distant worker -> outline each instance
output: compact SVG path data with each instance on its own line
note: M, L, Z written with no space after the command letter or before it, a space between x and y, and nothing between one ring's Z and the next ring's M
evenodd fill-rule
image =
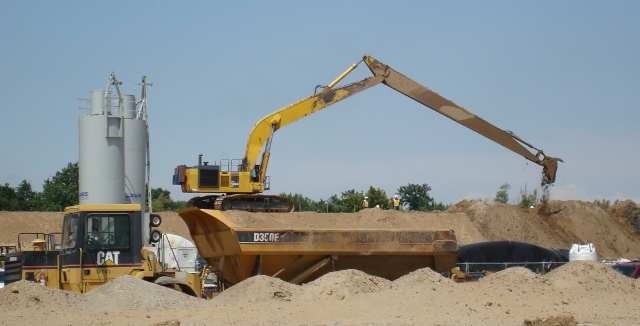
M400 204L400 200L397 195L396 195L393 200L393 206L394 210L399 210Z
M364 208L368 208L369 207L368 198L367 196L364 197L363 206Z

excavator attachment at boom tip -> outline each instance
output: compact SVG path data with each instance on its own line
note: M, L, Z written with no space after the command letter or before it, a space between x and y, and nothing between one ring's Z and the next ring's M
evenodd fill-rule
M556 174L558 166L558 162L565 162L561 159L547 156L540 163L543 167L543 172L541 184L543 186L552 184L555 182Z

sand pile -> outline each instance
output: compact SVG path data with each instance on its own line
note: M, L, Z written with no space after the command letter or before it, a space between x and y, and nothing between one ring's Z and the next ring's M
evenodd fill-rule
M130 277L121 277L87 294L79 294L47 288L34 283L19 282L0 290L0 310L4 312L0 325L12 325L19 321L20 325L126 325L345 325L584 325L636 325L640 317L636 304L640 291L639 282L626 278L607 266L594 262L575 261L542 276L523 268L511 268L485 277L478 282L456 283L428 269L417 270L392 282L352 270L331 273L307 284L295 285L265 276L256 276L238 284L211 300L195 299L165 288Z

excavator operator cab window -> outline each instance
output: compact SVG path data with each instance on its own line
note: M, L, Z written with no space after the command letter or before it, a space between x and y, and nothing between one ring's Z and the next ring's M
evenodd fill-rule
M62 250L75 248L76 244L77 236L77 232L79 219L79 215L76 213L68 214L64 216L61 248Z
M251 172L251 181L253 182L257 182L259 177L259 175L260 165L255 165Z
M129 214L117 214L95 213L88 215L85 232L86 236L85 241L87 250L108 250L117 249L124 250L130 247Z

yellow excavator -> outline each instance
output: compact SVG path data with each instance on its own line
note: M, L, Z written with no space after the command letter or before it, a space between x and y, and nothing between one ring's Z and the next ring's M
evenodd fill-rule
M373 76L345 86L334 88L336 84L357 67L359 63L354 64L327 86L322 91L270 114L256 123L249 135L244 158L240 160L224 160L219 164L212 165L202 161L201 155L197 166L180 165L174 170L173 185L180 185L183 193L213 193L214 195L193 198L190 202L191 206L221 210L242 210L256 212L290 212L293 208L293 204L289 199L270 195L260 195L269 188L269 179L266 173L270 155L270 147L275 131L300 119L378 84L382 83L445 116L513 151L527 159L543 167L542 185L552 184L555 180L557 164L562 159L546 156L542 151L523 140L511 132L500 129L435 92L403 75L370 56L363 56L362 60L372 72ZM261 163L257 162L263 148Z
M459 251L454 231L417 228L395 229L390 227L374 228L365 223L362 227L353 227L350 221L341 222L349 216L327 216L322 218L333 218L330 229L319 229L300 222L293 211L293 203L288 199L261 193L269 189L269 179L266 174L270 153L270 147L275 131L283 127L357 93L382 83L543 167L542 184L549 185L555 181L558 159L549 156L510 132L502 130L369 56L364 56L362 60L370 69L374 76L340 87L334 87L361 63L354 64L321 91L307 98L279 110L258 121L250 133L244 158L240 160L226 160L214 165L202 161L201 155L197 166L180 165L174 170L173 183L180 186L184 193L209 193L214 194L192 199L189 207L177 212L187 225L200 255L221 283L219 289L238 283L254 275L268 275L296 284L308 282L332 271L355 269L392 280L418 269L428 267L437 272L448 272L455 266Z

